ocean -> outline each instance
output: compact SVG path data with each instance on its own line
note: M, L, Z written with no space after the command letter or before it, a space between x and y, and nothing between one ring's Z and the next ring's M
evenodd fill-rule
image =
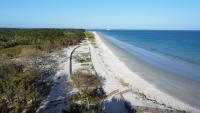
M178 75L182 76L187 77L194 80L200 81L200 31L180 31L148 30L100 30L101 35L108 39L114 43L119 44L119 46L129 52L141 59L157 67L177 74Z
M136 73L142 78L153 85L157 88L166 93L190 105L200 109L200 89L199 91L200 83L200 31L183 31L161 30L94 30L101 36L104 43L109 46L109 47L120 60L126 64L129 69Z

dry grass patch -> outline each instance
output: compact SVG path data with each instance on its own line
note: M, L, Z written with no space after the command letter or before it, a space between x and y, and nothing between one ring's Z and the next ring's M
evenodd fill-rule
M87 89L91 87L98 87L102 85L102 78L96 75L90 73L86 73L85 71L85 73L80 70L78 70L74 72L71 76L71 78L76 88L77 87L79 89Z
M80 53L74 56L75 61L82 63L89 62L91 60L89 56L89 53Z

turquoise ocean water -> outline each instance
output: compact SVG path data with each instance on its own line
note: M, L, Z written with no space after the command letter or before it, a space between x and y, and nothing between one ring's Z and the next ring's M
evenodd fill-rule
M109 41L113 43L117 46L132 54L138 58L156 67L176 74L182 76L186 77L193 80L200 81L200 31L184 31L154 30L97 30L98 33L102 36Z
M99 34L103 41L113 52L121 61L127 65L129 69L148 82L160 90L196 108L200 110L200 89L199 91L200 83L200 31L168 31L146 30L94 30Z

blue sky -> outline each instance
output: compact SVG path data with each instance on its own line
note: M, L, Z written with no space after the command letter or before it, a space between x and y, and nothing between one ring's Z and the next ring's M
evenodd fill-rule
M29 27L33 28L42 27L70 28L104 28L127 29L200 29L200 0L0 0L0 27Z

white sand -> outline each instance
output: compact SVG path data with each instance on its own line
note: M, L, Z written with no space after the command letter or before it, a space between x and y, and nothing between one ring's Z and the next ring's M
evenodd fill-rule
M62 49L62 52L60 53L52 54L52 59L56 62L54 63L58 64L57 66L56 73L52 75L51 76L53 80L53 86L51 87L50 92L47 98L41 104L41 105L37 111L37 113L62 113L62 110L66 110L69 109L65 102L69 95L70 96L71 89L68 83L69 81L69 58L70 54L74 47L73 46L71 47Z
M133 88L134 91L138 91L144 93L148 98L156 100L160 104L156 104L150 101L139 98L137 97L139 96L132 92L130 92L123 94L124 98L129 101L132 105L137 106L157 107L162 108L170 107L178 109L183 110L194 112L200 112L200 111L194 108L175 98L167 94L162 92L156 88L151 84L144 80L135 73L130 70L122 61L120 61L118 57L114 55L114 54L108 46L102 41L100 36L97 33L93 32L95 36L96 42L98 48L95 48L90 44L92 60L94 66L98 74L106 79L104 86L104 90L105 90L107 94L117 89L120 91L127 90L125 89ZM125 86L120 83L119 80L120 79L129 84L129 86ZM165 106L161 105L161 104L165 104L167 105Z

